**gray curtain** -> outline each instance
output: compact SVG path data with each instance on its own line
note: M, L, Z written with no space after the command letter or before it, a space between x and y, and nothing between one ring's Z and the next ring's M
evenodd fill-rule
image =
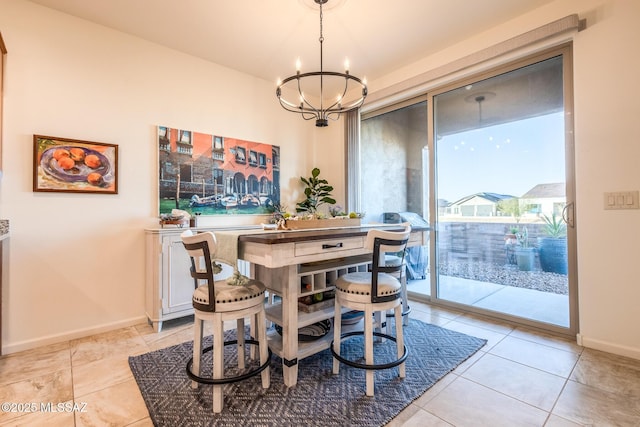
M345 208L346 212L360 212L360 183L359 179L360 173L359 147L360 133L360 113L359 108L345 113L345 166L346 188L345 192L346 204Z

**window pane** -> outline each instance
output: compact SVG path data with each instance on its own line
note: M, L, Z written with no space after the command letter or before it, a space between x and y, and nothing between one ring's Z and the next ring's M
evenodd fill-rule
M566 204L566 189L563 72L562 56L558 56L433 96L434 109L436 198L447 209L439 210L436 247L438 298L565 327L569 327L569 313L566 236L561 249L554 249L565 267L551 271L545 260L545 241L548 237L545 218L555 218ZM526 293L513 291L517 288L526 289Z
M423 172L423 152L427 144L427 117L426 102L421 102L413 105L364 120L361 125L360 165L361 175L361 209L366 214L364 222L383 222L382 214L386 212L415 212L424 217L426 202L424 195L426 178Z

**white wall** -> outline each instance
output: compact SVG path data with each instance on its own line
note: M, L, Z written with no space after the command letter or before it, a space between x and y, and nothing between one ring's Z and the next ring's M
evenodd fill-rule
M637 53L637 44L640 39L640 2L635 0L558 0L552 3L440 52L370 83L371 94L392 85L561 18L576 13L587 20L587 29L574 36L574 61L576 190L580 334L577 341L587 346L640 359L640 308L640 282L638 273L631 268L638 260L637 240L640 235L640 210L604 211L602 194L606 191L640 190L640 144L638 140L637 120L640 115L640 72L640 57Z
M637 45L640 40L640 2L632 0L598 2L584 12L585 17L592 19L593 25L577 39L574 52L575 75L577 192L579 207L579 263L581 334L584 345L640 358L640 276L632 267L637 263L640 255L636 241L640 235L640 210L616 211L603 209L604 191L640 190L640 180L638 128L640 85L638 81L640 62Z
M280 108L275 97L275 83L260 80L22 0L3 0L0 9L0 29L8 50L4 82L3 177L0 183L0 218L10 219L9 272L3 291L3 353L10 352L144 321L144 228L157 227L157 162L156 125L165 125L281 146L282 199L290 207L303 198L299 175L307 175L316 164L328 172L330 163L343 171L342 126L336 122L320 134L312 124ZM91 195L32 192L33 134L119 144L119 195ZM261 217L247 216L223 219L210 217L208 223L259 222ZM321 154L328 145L340 155L319 162L315 144ZM335 196L343 199L344 185L337 185Z
M344 139L342 126L335 123L321 130L276 106L273 83L262 81L32 4L23 0L2 0L0 27L8 49L5 80L3 146L4 177L0 183L0 217L11 220L9 280L3 292L3 350L7 352L143 320L144 254L143 228L155 226L157 211L155 125L162 124L282 146L282 191L290 208L302 197L298 179L316 165L335 187L338 201L344 201ZM640 189L640 170L636 123L640 113L638 76L640 61L635 44L640 38L640 2L633 0L558 0L535 11L435 54L370 84L371 93L575 12L588 21L588 28L574 37L574 75L580 325L580 341L588 346L640 358L639 310L640 290L638 275L631 268L639 255L635 244L640 234L640 211L604 211L602 192ZM120 194L114 196L32 193L32 134L41 134L118 144L120 148Z

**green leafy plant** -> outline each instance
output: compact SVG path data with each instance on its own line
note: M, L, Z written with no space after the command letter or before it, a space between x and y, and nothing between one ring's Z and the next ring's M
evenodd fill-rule
M497 210L503 214L511 216L515 219L516 223L519 223L523 214L524 214L531 209L531 205L523 202L518 198L512 198L501 200L497 203Z
M303 177L300 178L306 187L304 191L306 199L296 204L296 211L299 212L316 215L319 207L324 204L335 204L336 200L332 198L331 192L333 191L333 187L327 183L328 181L319 177L320 173L320 168L314 168L311 173L311 177L307 178Z
M566 233L567 231L565 222L554 212L550 218L548 215L542 214L542 217L545 223L544 231L549 237L556 238L562 238L566 237Z
M521 248L527 248L529 247L528 230L526 227L522 227L522 228L516 235L518 243L519 244Z
M511 199L500 200L497 204L497 210L502 213L514 217L516 223L519 223L521 215L522 214L521 209L520 202L518 198L509 198Z

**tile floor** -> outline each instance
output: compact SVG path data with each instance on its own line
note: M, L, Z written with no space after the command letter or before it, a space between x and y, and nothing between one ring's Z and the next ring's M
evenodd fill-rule
M443 378L390 422L388 427L439 426L640 426L640 361L582 348L564 339L480 317L412 302L412 317L488 340L487 345L453 372ZM50 401L55 409L58 402L66 403L71 411L24 413L0 411L0 426L151 426L152 422L128 365L127 357L193 339L190 319L165 323L162 333L154 333L151 327L144 324L20 353L0 357L0 402L12 402L23 405L33 403L38 407Z

